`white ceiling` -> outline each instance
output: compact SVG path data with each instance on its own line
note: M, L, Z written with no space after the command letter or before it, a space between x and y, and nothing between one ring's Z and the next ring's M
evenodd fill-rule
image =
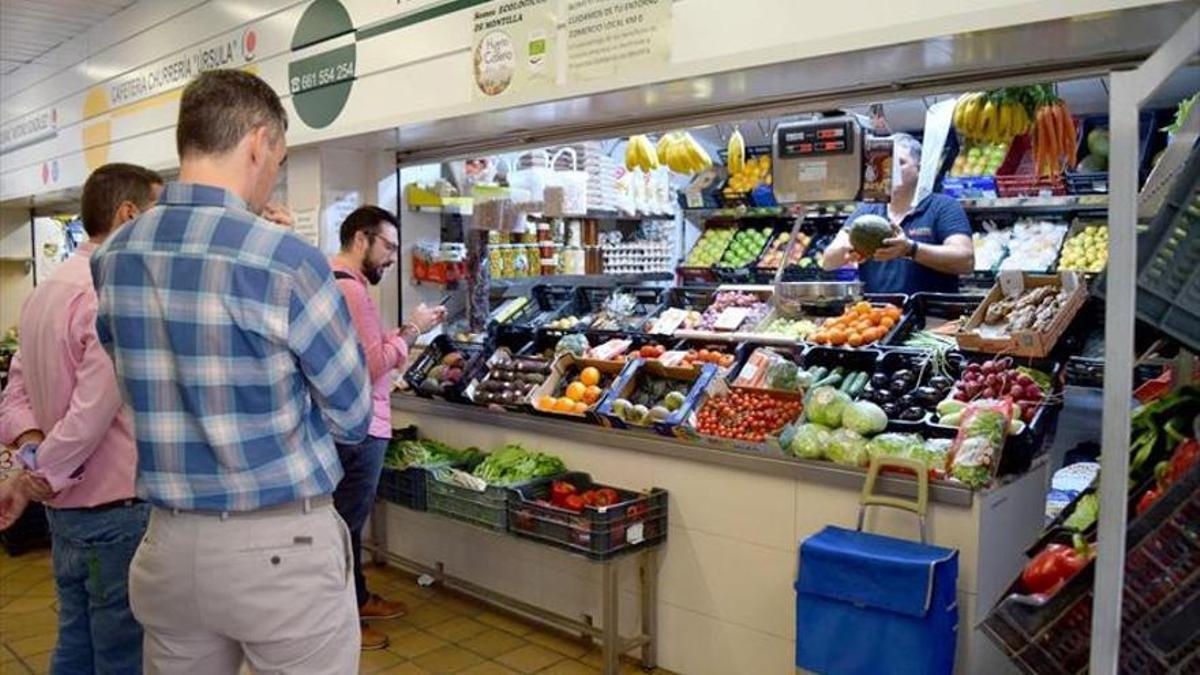
M22 66L44 69L49 73L73 64L65 63L52 63L47 56L53 49L134 3L137 0L0 0L0 75L8 75Z

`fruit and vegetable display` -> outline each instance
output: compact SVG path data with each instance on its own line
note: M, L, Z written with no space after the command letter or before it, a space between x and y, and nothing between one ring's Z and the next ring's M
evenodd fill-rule
M761 443L770 435L776 434L800 415L804 406L799 398L760 390L733 389L732 391L719 393L708 396L695 416L692 426L700 434L726 439Z
M1137 502L1135 511L1137 515L1142 515L1174 484L1183 478L1200 460L1200 441L1193 437L1183 439L1175 449L1169 459L1158 463L1154 469L1154 484L1143 493Z
M605 300L603 306L590 317L590 329L611 331L626 330L639 330L645 318L645 309L637 298L632 294L618 291L614 293Z
M796 341L801 341L817 329L817 325L810 319L794 318L794 319L781 316L777 316L762 326L754 330L755 335L774 337L780 337Z
M699 144L691 134L685 131L674 131L663 134L653 149L659 163L666 166L672 171L680 174L691 175L707 169L713 165L711 158L705 149ZM646 154L648 141L638 148L639 154Z
M722 260L723 255L733 239L736 231L734 228L709 228L705 230L686 258L684 265L688 267L712 267Z
M985 309L984 324L1006 334L1022 331L1043 332L1049 330L1070 299L1071 293L1057 285L1051 284L1034 287L1024 291L1017 297L1002 299L992 303Z
M1093 547L1078 534L1073 536L1071 546L1059 543L1050 543L1037 554L1025 565L1020 576L1020 587L1026 593L1035 595L1052 596L1068 581L1082 570L1096 556Z
M1007 254L999 266L999 270L1019 270L1033 272L1044 272L1050 270L1058 258L1063 239L1066 235L1068 227L1065 223L1050 221L1020 221L1014 225L1012 234L1007 244Z
M704 331L718 330L718 321L726 310L732 308L744 308L748 310L745 316L736 327L722 327L722 329L732 331L747 330L755 326L764 319L770 310L770 305L759 296L753 293L738 291L722 291L715 294L711 303L702 315L697 329Z
M1195 421L1200 414L1200 387L1190 385L1141 406L1134 411L1131 418L1130 478L1135 485L1159 474L1161 463L1169 458L1176 444L1195 434L1194 427Z
M821 263L825 249L831 244L835 236L834 232L816 235L810 242L801 260L797 263L797 267L802 269L821 270Z
M873 257L877 249L881 247L886 239L894 236L895 231L891 223L885 218L872 214L865 214L854 219L850 225L848 236L851 245L856 253L866 259Z
M953 115L954 126L967 141L996 144L1008 141L1019 135L1030 133L1033 145L1033 158L1035 173L1040 176L1061 174L1065 167L1072 168L1076 166L1076 132L1074 122L1065 102L1058 98L1049 84L1005 88L986 92L973 92L962 95L957 102Z
M486 456L484 460L476 466L471 474L492 486L504 486L518 484L539 478L557 475L565 472L566 468L561 459L556 456L528 450L518 444L508 444Z
M960 427L969 403L979 400L990 400L1009 399L1014 403L1012 433L1019 433L1024 424L1032 422L1038 407L1044 404L1053 384L1048 374L1027 366L1017 366L1010 356L980 362L971 362L964 367L958 380L944 398L940 399L936 405L937 423L945 426Z
M684 406L688 393L693 385L693 381L654 376L647 373L639 373L629 390L622 392L623 397L614 399L611 406L611 413L622 421L632 425L643 426L664 421Z
M1009 141L987 142L966 141L961 148L949 172L950 177L975 177L994 176L1002 164L1009 151Z
M534 403L536 409L545 412L579 415L583 415L602 398L606 388L612 384L613 376L604 374L597 367L587 366L579 369L576 378L562 377L555 387L553 392L539 396Z
M933 374L933 361L915 357L906 359L902 356L887 360L870 376L867 386L862 391L861 398L879 405L889 419L910 422L919 422L936 409L937 405L951 393L956 380L945 374Z
M848 393L831 386L817 386L806 399L805 423L785 429L779 436L780 445L795 456L815 460L825 459L841 465L864 467L870 462L867 448L870 438L884 431L889 421L880 406L864 401L855 402Z
M419 390L425 394L438 395L446 393L447 389L462 383L469 359L460 351L450 351L443 356L438 364L429 369L419 386Z
M551 369L551 363L544 358L533 356L514 356L508 349L500 348L495 351L487 364L488 371L484 377L476 381L468 391L468 395L476 403L482 405L492 404L514 406L522 404L537 386L544 382Z
M725 350L729 348L719 345L710 345L703 348L686 350L680 360L680 365L688 367L697 367L704 364L712 364L723 370L727 370L733 366L736 359L735 354Z
M588 337L582 333L572 333L561 337L555 345L551 356L556 356L563 353L569 353L578 358L582 358L590 348L590 343Z
M1012 235L1012 229L1000 229L993 223L987 221L983 223L984 232L974 232L972 236L974 249L975 272L995 272L1008 253L1008 245Z
M574 484L565 481L557 480L551 483L547 500L535 500L544 505L550 505L578 513L583 512L587 507L602 508L617 504L621 501L618 492L614 489L606 487L588 489L580 491Z
M770 246L757 263L757 267L761 269L777 269L781 264L791 239L791 232L781 232L773 241ZM791 248L791 253L787 262L787 266L799 265L804 258L805 252L811 242L810 236L800 231L796 237L795 245Z
M772 180L771 167L771 159L769 155L762 155L757 157L745 159L740 167L736 167L731 163L729 167L730 177L722 191L723 196L727 199L736 199L762 185L770 185Z
M825 320L816 331L808 335L808 340L817 344L828 345L857 347L871 344L883 339L901 318L902 312L900 308L890 303L877 307L866 301L861 301L847 307L842 315Z
M1090 223L1083 227L1075 234L1070 237L1063 246L1058 266L1058 270L1067 270L1091 273L1098 273L1103 271L1107 263L1108 255L1108 228L1106 223Z
M549 329L560 330L573 330L581 324L581 318L575 315L567 315L546 323L545 327Z
M1096 173L1108 171L1110 148L1110 135L1107 127L1096 126L1089 131L1085 139L1087 153L1074 168L1080 173Z
M742 268L747 266L757 258L773 232L772 228L764 228L758 229L747 228L739 229L722 255L720 262L720 267L737 268Z
M389 443L383 463L390 468L401 469L412 467L430 468L455 464L471 464L483 458L482 451L474 447L459 449L433 439L420 439L416 440L394 440Z

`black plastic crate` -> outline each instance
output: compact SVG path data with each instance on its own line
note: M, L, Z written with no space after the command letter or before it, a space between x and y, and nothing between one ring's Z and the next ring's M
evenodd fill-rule
M439 396L447 400L462 403L469 403L464 394L465 389L476 376L488 349L486 344L461 342L455 341L444 335L438 335L421 353L404 374L405 381L417 395L427 398ZM455 384L447 386L437 392L422 387L432 369L440 365L445 356L456 351L464 356L464 364L460 380Z
M1145 234L1139 236L1136 309L1138 318L1156 327L1192 351L1200 351L1200 148L1194 148L1170 196Z
M986 297L986 293L960 293L954 294L918 292L910 297L901 321L885 339L887 345L902 345L916 333L964 317L969 317Z
M1138 135L1139 163L1139 181L1143 181L1153 166L1151 161L1163 142L1156 127L1160 126L1158 118L1154 111L1146 111L1139 114ZM1068 193L1077 195L1098 194L1107 194L1109 190L1109 171L1089 172L1077 172L1075 167L1069 167L1065 175ZM1077 157L1081 162L1088 153L1087 136L1094 128L1101 127L1107 129L1109 121L1106 115L1084 117L1078 124Z
M891 374L901 369L911 370L915 375L915 384L911 392L926 385L934 375L930 353L918 350L890 348L883 352L871 374L873 379L879 373ZM930 412L927 408L924 416L918 420L903 420L897 415L888 415L888 432L923 433L931 416ZM865 394L858 397L863 400L868 400Z
M1039 406L1032 419L1021 433L1008 436L1000 457L996 476L1018 475L1027 471L1035 458L1053 441L1062 407L1061 395L1064 384L1064 367L1056 360L1013 357L1015 366L1027 366L1048 374L1051 381L1051 389L1045 392L1046 400ZM997 355L952 353L949 357L957 363L960 368L971 362L981 362L1001 357ZM931 416L926 423L926 430L937 430L943 433L955 432L955 427L937 424Z
M1120 658L1120 673L1192 673L1200 663L1200 516L1200 467L1195 467L1144 514L1130 521L1127 527ZM1091 618L1094 563L1090 564L1043 603L1021 594L1018 580L980 626L986 635L1025 672L1040 675L1044 673L1078 675L1087 671L1091 634Z
M426 469L419 467L411 467L400 469L384 466L381 472L377 492L380 498L385 501L419 511L427 511L427 503L425 482L426 478Z
M576 289L578 306L582 314L589 315L590 319L585 329L591 332L614 333L645 333L648 329L645 322L660 312L663 307L663 289L656 287L597 287L581 286ZM595 325L597 313L603 310L606 301L619 292L632 296L636 302L633 314L619 326L611 327L599 327Z
M557 477L546 477L511 486L500 486L490 485L482 492L438 479L436 471L426 471L425 475L428 511L484 528L499 532L505 532L508 528L508 501L514 488L529 486L550 481Z
M610 488L617 493L618 503L604 507L585 507L581 513L556 506L550 502L551 480L514 489L510 500L508 514L509 531L523 537L534 539L597 560L608 560L633 551L661 544L666 540L668 523L667 491L658 488L642 493L594 483L588 473L570 472L555 479L572 484L580 494L590 489Z
M874 372L882 353L879 349L867 347L854 349L843 349L835 347L815 346L805 349L800 358L800 364L807 369L816 366L823 366L831 370L841 367L848 371Z

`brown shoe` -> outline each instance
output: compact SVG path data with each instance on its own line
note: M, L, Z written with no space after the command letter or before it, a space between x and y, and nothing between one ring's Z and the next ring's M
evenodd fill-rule
M403 603L388 601L375 594L370 594L366 603L359 610L360 618L365 619L392 619L404 616L407 612L407 608Z
M381 650L387 647L389 643L387 635L364 624L361 627L361 650L366 651Z

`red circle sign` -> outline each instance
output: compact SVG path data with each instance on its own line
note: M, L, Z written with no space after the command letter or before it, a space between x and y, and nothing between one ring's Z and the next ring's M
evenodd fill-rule
M257 36L255 30L247 30L243 36L243 55L246 60L252 60L254 57L257 44Z

